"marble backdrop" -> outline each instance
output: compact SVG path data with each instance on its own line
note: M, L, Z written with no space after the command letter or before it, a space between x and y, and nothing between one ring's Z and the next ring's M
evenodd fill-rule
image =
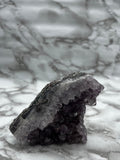
M119 25L120 21L120 1L118 0L49 0L18 0L14 1L10 0L0 0L0 72L6 74L6 75L11 74L12 76L24 78L23 72L28 75L34 79L47 80L52 80L66 73L79 70L106 76L120 76L120 29Z
M120 160L120 0L0 0L0 160L83 160ZM67 73L70 73L74 71L84 71L90 73L100 82L105 86L105 90L103 92L98 98L98 104L92 108L88 107L85 120L88 132L88 141L86 145L70 145L42 147L40 146L34 147L23 147L18 144L8 129L11 122L24 108L29 106L30 102L34 99L37 94L46 84L46 83Z

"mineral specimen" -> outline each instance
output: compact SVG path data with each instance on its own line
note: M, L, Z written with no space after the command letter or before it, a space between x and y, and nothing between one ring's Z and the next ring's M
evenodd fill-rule
M21 144L27 144L34 145L39 144L41 145L58 144L69 143L67 144L78 143L86 143L87 139L87 133L86 129L84 125L84 116L86 108L86 105L91 105L91 106L96 104L96 98L99 94L104 88L101 84L89 75L84 73L76 72L78 73L73 73L59 80L54 81L46 85L43 89L37 96L27 109L23 110L23 112L14 120L10 126L10 130Z

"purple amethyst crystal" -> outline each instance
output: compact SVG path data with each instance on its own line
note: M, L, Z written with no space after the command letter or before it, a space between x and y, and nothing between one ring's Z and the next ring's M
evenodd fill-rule
M23 112L14 120L10 126L10 130L21 144L27 144L34 145L38 144L43 145L58 144L69 143L67 144L80 143L86 143L87 139L87 133L86 129L84 125L84 116L86 108L86 105L96 105L96 98L99 94L104 88L101 84L89 75L83 73L77 72L69 75L59 80L54 81L45 86L41 92L37 96L27 109L23 110Z

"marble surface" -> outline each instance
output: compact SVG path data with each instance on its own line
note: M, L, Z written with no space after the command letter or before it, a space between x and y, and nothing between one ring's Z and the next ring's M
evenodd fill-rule
M49 160L115 160L119 160L120 154L120 103L119 105L120 99L120 78L114 77L110 78L106 78L101 76L95 76L96 79L105 86L105 90L102 93L97 99L97 105L92 107L88 106L85 117L85 123L87 128L88 134L88 140L87 144L83 145L78 144L72 145L63 145L61 146L53 145L45 147L39 146L34 147L24 146L20 146L16 140L13 136L9 131L9 125L12 121L23 109L29 105L39 91L44 87L47 82L45 82L38 80L33 83L25 81L21 83L14 82L17 80L3 76L0 79L0 85L1 83L0 92L1 97L0 102L0 160L44 160L42 159Z
M120 154L120 9L120 0L34 0L0 0L0 96L1 94L0 103L0 160L84 160L119 160ZM98 98L98 102L96 106L92 107L88 106L85 118L85 122L88 132L88 141L86 145L70 145L42 147L40 146L33 147L25 146L20 146L16 141L12 134L9 132L8 128L13 119L26 107L27 107L41 89L50 81L70 72L79 70L80 71L85 71L94 75L94 77L104 85L105 89L102 94Z
M111 76L120 76L120 29L119 25L120 21L119 17L120 13L119 9L120 5L120 0L51 0L35 0L37 1L29 0L15 0L17 1L9 0L0 0L0 72L1 72L7 75L11 75L19 78L19 75L21 75L21 71L27 72L28 76L32 76L34 80L37 79L50 81L63 74L77 70L82 70L100 75Z

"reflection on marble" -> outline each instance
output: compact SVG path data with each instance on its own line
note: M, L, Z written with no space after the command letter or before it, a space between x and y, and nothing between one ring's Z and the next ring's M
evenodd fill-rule
M120 9L120 0L34 0L0 0L0 93L1 97L0 102L0 160L39 160L66 160L114 160L112 159L118 160L120 156L120 90ZM47 82L57 78L64 74L77 70L82 71L86 71L93 74L106 88L101 96L99 96L97 106L93 107L88 107L85 119L85 121L88 131L88 143L85 145L69 145L44 147L38 146L34 147L22 147L21 148L7 128L12 121L34 98L40 90L44 87Z

